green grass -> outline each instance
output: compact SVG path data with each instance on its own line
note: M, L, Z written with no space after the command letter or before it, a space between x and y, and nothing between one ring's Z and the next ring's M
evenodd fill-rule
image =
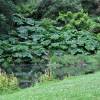
M0 100L100 100L100 72L97 72L97 73L89 75L78 76L64 79L63 81L53 82L49 82L41 84L39 84L34 87L22 90L18 92L12 94L6 95L4 95L0 96Z

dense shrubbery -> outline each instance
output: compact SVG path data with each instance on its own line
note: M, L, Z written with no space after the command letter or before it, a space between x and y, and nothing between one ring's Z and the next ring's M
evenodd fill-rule
M60 30L59 31L60 27L58 27L54 26L54 22L47 19L45 19L39 22L37 21L35 21L29 18L24 18L18 15L16 15L15 17L14 15L14 20L16 28L16 31L9 33L10 37L6 41L5 38L1 38L5 40L3 41L1 41L0 44L0 55L1 55L0 59L1 59L0 61L2 65L7 65L16 63L26 62L32 63L33 59L33 56L40 57L46 56L50 55L48 54L49 52L54 53L70 54L75 54L73 55L80 54L95 54L96 52L99 48L99 42L93 33L84 30L87 30L83 28L83 30L79 31L74 28L74 29L65 28L65 26ZM91 26L91 23L90 25L87 26ZM22 59L23 58L25 59Z
M66 13L62 14L64 13L60 13L58 18L57 19L57 23L58 21L59 25L64 25L64 29L74 29L72 28L79 30L90 30L91 28L95 23L88 15L87 13L84 13L83 9L81 12L75 13L70 12Z
M37 21L31 18L25 18L22 16L17 14L13 16L13 19L14 25L16 28L16 30L9 33L8 34L9 37L6 36L6 37L2 35L2 39L0 42L0 62L2 69L3 69L9 73L15 72L15 73L19 72L18 73L24 72L31 73L31 79L33 79L37 73L37 77L41 75L40 73L44 73L45 69L46 67L47 69L47 64L49 61L49 56L55 55L59 55L72 54L72 55L83 54L87 55L94 54L100 49L99 46L100 45L99 36L98 36L90 31L91 32L88 31L93 24L93 23L97 23L95 21L91 19L88 15L82 12L74 13L68 12L67 14L63 14L58 17L56 21L55 20L47 19L47 18L40 20L42 21ZM63 20L65 22L63 27L63 25L62 24L61 26ZM61 20L60 27L58 21L60 20L60 22ZM77 18L77 17L79 17L79 23ZM70 26L74 28L70 28L67 26ZM67 20L70 21L67 24ZM71 23L72 21L73 19L73 23ZM83 20L80 19L83 18ZM78 21L78 25L77 23Z
M65 55L63 56L59 56L61 57L55 56L51 57L51 58L50 62L48 66L49 66L51 72L51 76L54 78L58 79L62 79L67 76L67 77L72 76L84 74L94 73L96 71L100 70L99 64L100 64L98 60L99 60L98 58L94 56L79 55L77 56Z

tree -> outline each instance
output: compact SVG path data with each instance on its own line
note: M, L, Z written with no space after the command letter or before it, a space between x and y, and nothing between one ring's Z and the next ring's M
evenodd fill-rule
M100 15L100 0L81 0L82 2L82 4L83 8L91 14L94 15Z
M0 24L1 28L0 26L0 32L2 32L3 33L8 31L9 29L10 31L10 26L12 26L13 21L12 20L12 16L16 11L15 6L11 0L0 0Z
M73 12L80 11L81 7L81 5L80 0L41 0L39 4L37 6L35 10L31 16L36 17L34 18L40 19L44 17L47 17L54 18L59 15L59 12L64 11L62 12L72 11Z
M10 17L15 11L15 6L11 0L0 0L0 13L1 13L10 18Z
M11 1L15 4L19 4L27 1L29 0L13 0Z

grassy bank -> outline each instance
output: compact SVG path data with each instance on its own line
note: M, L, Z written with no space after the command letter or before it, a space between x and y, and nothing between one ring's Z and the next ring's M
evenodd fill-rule
M85 75L81 76L73 77L64 79L63 81L55 82L49 82L41 84L36 85L35 87L29 88L13 94L0 96L0 100L100 100L100 72L94 74L83 76Z

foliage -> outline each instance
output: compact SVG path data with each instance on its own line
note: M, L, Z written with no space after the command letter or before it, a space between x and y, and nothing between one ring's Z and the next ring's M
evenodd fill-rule
M45 57L44 58L42 57L46 55L46 50L38 43L37 43L39 39L43 37L43 34L42 36L41 31L44 35L44 31L46 34L46 30L44 28L37 26L40 24L35 24L39 22L35 21L29 18L27 18L27 19L19 15L14 15L13 20L16 27L16 31L11 31L13 32L9 33L7 39L2 35L2 37L0 41L0 62L2 69L6 71L7 73L11 74L13 71L15 75L21 79L25 78L25 82L27 82L26 80L28 80L32 83L34 83L36 78L37 80L39 76L38 75L39 73L43 73L46 67L46 63L47 61ZM36 73L38 77L35 77L35 75ZM23 73L25 73L24 77L23 78ZM24 83L26 84L28 83Z
M47 17L47 18L51 18L55 19L56 15L57 17L60 11L66 12L69 11L76 12L81 10L82 8L80 0L72 0L74 1L68 0L41 0L41 1L37 6L35 10L34 12L33 10L33 14L29 16L33 17L32 16L35 18L39 19Z
M70 77L68 76L73 76L77 75L86 74L93 73L99 69L100 70L99 66L98 65L98 61L94 58L96 57L90 56L79 55L77 56L65 55L63 56L59 56L61 57L55 56L51 57L51 59L49 65L48 65L51 71L52 76L57 79L63 79L65 76Z
M25 82L28 80L32 83L36 82L40 78L41 82L47 80L52 77L47 74L49 73L45 73L45 71L48 67L47 65L52 55L61 57L62 60L64 55L68 54L75 55L81 54L86 55L91 55L96 54L97 51L100 50L100 42L99 35L100 31L99 26L100 28L99 18L97 19L93 19L86 13L82 10L81 1L79 0L44 0L40 1L34 0L8 0L6 3L6 0L1 0L0 3L0 36L0 62L1 68L7 72L7 74L11 74L13 72L19 79L19 77L23 78L23 80L19 80ZM61 62L66 63L70 63L70 68L68 69L69 70L71 75L82 74L89 70L93 67L93 72L95 68L89 56L88 58L82 56L80 60L79 58L81 57L73 57L73 56L70 58L66 57L65 62L61 61ZM81 66L79 62L80 62L84 60L87 64L86 69L83 70L79 67ZM67 74L68 73L61 71L61 76L63 72L63 74ZM60 72L57 68L55 74ZM76 67L73 68L72 64L77 66L77 70ZM41 20L36 20L32 18L40 19ZM76 70L81 72L77 73L76 74ZM99 59L96 55L95 59ZM90 61L89 64L86 60ZM15 14L16 12L20 14ZM70 61L72 58L72 62ZM25 83L28 87L27 83ZM17 6L17 11L16 9ZM81 12L76 12L79 11ZM22 16L24 15L25 17ZM5 30L5 35L4 33ZM93 61L94 63L94 58ZM40 75L43 74L42 76Z
M7 33L10 29L10 27L8 23L7 22L7 18L2 14L0 14L0 32L3 33ZM6 28L5 29L5 27L6 27ZM0 33L0 35L1 35L1 34Z
M12 14L16 11L15 6L11 0L0 0L0 13L1 13L8 17L9 18L10 18Z
M44 19L41 21L36 21L30 18L25 18L19 15L14 15L13 20L15 24L16 28L16 31L11 31L13 32L9 33L10 36L6 41L4 37L3 39L2 37L3 41L1 39L0 46L0 62L3 67L7 69L8 68L7 66L15 65L17 64L24 63L28 62L28 64L33 64L33 59L34 57L38 58L39 57L45 61L48 57L49 55L58 54L56 55L65 54L75 54L73 55L82 54L95 54L99 48L99 42L96 38L95 35L87 31L82 31L72 30L59 30L60 27L56 27L53 22L48 20L49 19Z
M3 35L3 33L7 34L8 32L9 31L10 31L13 25L12 16L16 11L16 10L15 6L11 0L0 0L0 33L2 33Z
M100 15L100 0L81 0L81 2L83 9L87 11L89 14L94 15Z
M64 13L60 13L57 19L57 21L60 26L63 25L64 27L64 29L74 29L72 28L79 30L90 30L94 23L95 25L95 22L91 19L87 13L84 13L83 9L81 12L74 13L70 12Z
M57 34L53 35L50 37L51 41L51 45L50 43L49 48L52 50L57 50L55 51L60 50L61 50L65 52L66 53L71 54L75 54L73 55L78 54L90 54L95 53L99 45L99 41L98 43L94 35L86 31L85 31L69 30L67 31L60 33L62 34Z
M40 1L41 0L28 0L24 1L26 0L23 1L21 0L17 5L16 7L18 12L24 15L24 16L28 16L31 15L36 6ZM17 0L17 2L18 2L18 1Z
M44 82L51 81L53 80L53 76L52 78L51 73L49 69L50 68L46 69L45 68L45 73L40 76L39 79L40 83Z
M99 15L100 13L100 0L92 0L94 1L88 0L72 0L74 1L68 0L41 0L37 5L35 9L36 10L32 12L34 13L29 16L39 19L44 18L46 17L55 19L55 17L57 17L59 13L59 12L63 11L64 12L72 11L73 12L77 12L81 10L82 9L83 9L90 14L95 15Z
M90 31L96 34L99 34L100 32L100 23L94 23L92 26Z
M96 51L99 45L99 41L98 43L95 37L92 33L85 31L69 30L65 30L65 29L62 31L58 31L60 30L55 29L55 25L54 28L52 24L51 24L47 26L46 27L44 23L43 25L43 21L42 24L39 24L43 26L44 27L39 26L38 28L37 25L35 27L27 26L22 27L22 26L18 28L17 27L18 34L19 32L19 37L25 39L25 41L28 40L30 40L30 37L32 37L32 39L34 42L34 44L38 44L39 47L39 44L42 48L49 50L47 49L51 50L55 50L59 49L67 52L68 53L74 54L83 53L88 53L90 54ZM49 29L53 29L51 35L51 30ZM34 34L31 33L33 32Z
M4 91L4 93L8 91L12 91L13 89L13 91L18 89L18 82L17 78L12 75L9 76L5 73L0 73L0 93L3 93Z
M56 22L55 21L48 18L45 18L41 20L40 25L45 28L45 29L49 31L54 28L56 27L54 26Z

